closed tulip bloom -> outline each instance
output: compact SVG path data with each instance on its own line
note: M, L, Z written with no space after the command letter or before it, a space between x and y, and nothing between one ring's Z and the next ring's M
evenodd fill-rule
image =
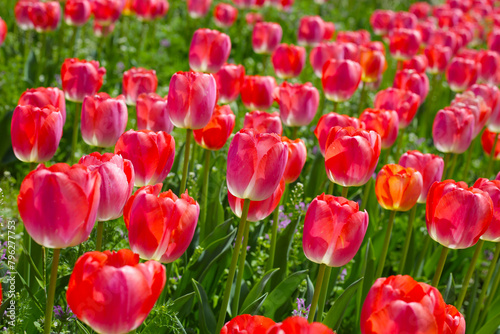
M322 85L326 98L335 102L343 102L349 100L357 89L361 79L362 69L359 63L349 60L339 60L331 59L324 64L322 75Z
M77 164L72 166L63 163L59 163L47 168L42 163L33 171L28 174L22 182L17 202L20 215L27 231L34 241L47 248L63 248L75 246L87 240L95 224L100 198L100 192L101 178L97 171L89 171L85 166Z
M417 94L407 91L395 88L387 88L387 89L379 91L375 97L374 103L374 107L378 109L394 110L398 113L399 123L399 128L406 128L412 121L417 111L420 104L420 98Z
M218 72L228 59L231 49L231 41L229 36L216 30L212 30L203 28L195 31L191 43L189 53L189 64L192 71L213 73Z
M492 201L493 207L493 214L492 219L488 228L484 234L480 237L482 240L494 242L500 242L500 180L495 180L491 181L485 178L480 178L474 183L473 187L481 190L487 193L490 197Z
M232 102L237 99L240 94L241 89L243 82L245 74L245 69L243 65L229 64L224 64L221 68L217 73L213 74L214 78L215 78L218 92L219 102L222 103L228 103Z
M309 59L310 63L314 70L315 75L319 78L321 78L324 64L330 59L335 59L340 60L344 58L344 49L335 42L323 42L314 47L311 51L309 55Z
M422 44L426 46L430 45L430 41L436 29L436 24L430 19L426 21L419 21L417 24L417 28L416 28L420 33L422 40Z
M323 20L320 16L303 16L300 20L297 35L298 44L305 46L314 46L322 42L324 38L325 32L325 24Z
M455 92L462 92L471 86L477 81L478 75L477 70L477 66L475 62L467 59L455 57L450 63L447 69L446 74L446 78L451 90Z
M281 27L278 23L268 22L260 22L255 24L252 34L252 46L255 53L260 54L271 54L278 46L281 42L283 31Z
M335 24L332 22L324 22L324 26L325 30L323 38L323 41L328 41L332 39L335 33Z
M397 139L399 127L399 118L397 112L393 110L375 109L369 109L364 110L362 114L359 116L359 120L365 124L366 130L372 130L376 132L380 135L381 139L381 144L383 149L391 147Z
M95 22L94 23L92 27L94 34L96 37L100 38L109 36L114 30L115 28L115 23L112 23L108 25L100 25L99 23Z
M215 79L211 74L207 74L194 72L177 72L172 77L170 81L167 106L171 121L177 127L191 129L200 129L206 126L210 120L217 100L217 91Z
M223 148L232 133L235 125L235 116L229 105L217 106L216 104L211 120L204 128L193 131L194 138L197 143L204 148L210 150L219 150Z
M446 305L439 291L435 288L427 284L415 281L412 277L408 276L396 275L398 276L382 277L377 279L369 291L362 308L361 313L360 325L362 334L401 333L399 334L408 333L421 334L428 333L443 333L443 326L445 325L446 309Z
M415 56L410 59L403 62L403 69L415 70L416 72L420 73L424 73L426 70L428 66L428 61L426 56L422 54L420 54Z
M493 151L493 146L495 141L495 137L498 136L500 137L498 133L493 132L486 128L481 137L481 144L484 151L488 156L490 156L492 151ZM495 160L500 160L500 142L498 139L495 147L494 154L492 158Z
M398 11L397 13L396 11L394 18L391 23L390 30L393 31L399 29L415 29L418 23L418 18L413 13L404 11Z
M424 73L419 73L414 70L401 70L396 73L394 80L393 87L412 92L419 95L420 99L420 103L423 103L428 94L429 90L429 81L427 75Z
M245 15L245 20L248 26L252 27L256 25L258 23L260 23L264 21L262 14L258 13L250 12Z
M11 125L11 140L14 153L18 159L24 162L34 162L38 163L50 160L56 152L63 133L63 129L64 121L61 112L56 108L50 105L41 108L30 105L23 106L19 105L15 109L13 113Z
M341 49L341 54L339 54L339 58L335 57L334 56L335 59L344 60L351 60L355 62L360 62L360 47L356 44L348 42L344 42L340 43L337 43Z
M21 30L26 30L33 29L34 27L32 22L30 19L29 15L29 11L32 5L36 2L38 1L34 0L20 0L15 3L14 13L15 19L17 24ZM5 32L7 31L6 29Z
M477 97L481 97L483 99L487 106L491 108L491 113L488 119L487 125L489 130L495 132L500 132L500 90L495 86L484 84L476 84L472 86L467 90L474 93Z
M51 105L59 109L63 117L63 122L65 122L66 116L66 104L65 99L64 92L58 88L54 87L38 87L40 88L29 89L24 92L19 99L18 105L30 105L42 108L48 105Z
M288 156L287 163L283 177L286 183L289 184L295 182L298 178L305 164L307 157L307 150L305 144L303 140L299 138L294 140L291 140L286 137L282 137L282 140L285 144L288 150Z
M125 97L127 104L132 106L136 105L136 102L139 95L143 93L147 94L156 92L158 84L158 81L155 70L149 70L142 68L137 68L133 67L129 70L125 71L123 75L122 86L123 93Z
M77 260L69 281L66 297L69 306L76 317L99 333L115 334L128 333L140 326L154 306L166 283L166 271L164 266L155 261L149 261L139 264L139 256L128 249L122 249L117 252L113 251L97 252L87 252Z
M359 46L367 44L370 42L370 34L365 30L359 30L357 31L339 31L337 34L337 39L336 37L337 42L342 43L353 43Z
M306 52L305 48L299 46L284 44L280 44L273 53L271 59L275 72L278 77L284 79L288 79L293 78L299 76L301 72L304 67L306 58Z
M369 220L368 213L366 211L359 211L359 204L341 197L337 197L323 194L318 196L312 201L307 210L304 223L303 237L302 242L304 253L310 261L321 264L325 264L330 267L340 267L351 261L358 251L366 232Z
M464 108L447 107L437 112L433 125L432 132L435 147L441 152L446 153L455 153L460 154L466 151L470 145L473 137L474 127L475 123L474 118L470 111Z
M322 154L325 155L325 149L326 143L329 133L331 129L337 126L342 127L352 127L356 129L364 129L364 124L358 118L352 117L345 115L338 114L334 112L330 112L330 113L323 115L319 120L314 132L315 135L318 140L319 147Z
M8 29L6 24L4 20L0 17L0 46L2 45L5 40L7 33Z
M37 32L47 32L56 30L59 24L61 17L61 9L60 5L58 1L49 1L47 2L34 2L29 8L28 14L33 26Z
M408 29L397 29L392 32L390 36L390 40L389 49L391 54L395 59L400 60L406 60L416 55L420 47L421 42L421 38L420 34L418 30Z
M362 76L361 80L364 82L373 82L377 81L379 77L383 74L387 67L385 57L383 53L377 50L372 50L361 46L360 63L362 71Z
M481 97L477 97L472 91L467 91L461 94L457 94L451 103L451 107L466 108L473 114L475 120L474 125L473 138L475 138L482 130L487 123L489 119L492 112L491 108L489 107Z
M276 8L280 11L282 11L286 12L290 11L292 6L293 6L295 0L266 0L271 3L270 4Z
M480 237L487 231L493 216L493 203L488 193L473 187L469 188L465 182L456 182L452 180L448 180L441 182L435 182L429 190L426 207L426 222L429 235L433 240L448 248L455 249L462 249L470 247L476 244Z
M267 109L273 104L274 100L274 91L277 86L276 81L274 77L268 76L261 76L257 75L253 76L246 75L244 78L243 84L241 88L241 97L242 101L246 108L251 109Z
M241 334L245 333L252 334L250 333L256 334L260 333L265 334L269 328L270 328L276 323L271 319L267 318L263 316L257 315L242 314L237 316L225 324L220 333L221 334Z
M99 62L93 61L80 60L76 58L65 59L61 69L61 77L63 90L67 100L75 102L82 102L86 96L94 96L103 84L103 77L107 71L103 67L99 67Z
M422 190L419 198L417 202L420 203L426 203L427 195L431 185L435 182L441 181L443 174L444 166L444 162L442 158L433 154L424 154L418 151L414 150L413 151L409 151L403 154L399 160L399 165L408 168L413 168L421 174L422 178Z
M123 8L122 1L116 0L92 0L91 4L95 22L101 26L108 26L116 22L119 18L121 14Z
M446 313L445 324L443 328L443 334L465 334L466 328L466 323L463 315L452 305L446 305Z
M431 12L431 6L429 3L423 2L417 2L410 5L409 12L413 14L419 19L425 19Z
M389 28L392 24L395 14L392 10L386 10L376 9L372 14L370 18L370 23L375 34L375 35L382 36L387 35L389 31Z
M81 26L85 24L89 19L92 12L90 2L87 0L67 0L64 11L64 17L66 24L73 26Z
M500 52L500 29L493 29L488 35L487 41L488 49L493 51Z
M101 155L98 151L89 155L83 156L78 163L87 167L90 172L96 170L101 175L100 198L97 214L97 221L108 221L119 218L123 213L123 209L133 190L135 176L133 167L130 161L112 153L106 153Z
M326 143L325 160L326 173L331 182L347 187L364 185L372 177L379 159L381 148L381 142L380 135L374 131L367 131L350 127L342 128L337 126L330 130Z
M253 129L255 133L273 133L277 134L281 136L283 130L279 113L276 112L270 113L263 111L256 110L245 114L244 123L243 128L248 129Z
M299 84L290 84L285 81L277 88L277 98L280 108L280 117L284 124L291 127L298 126L304 126L310 124L316 114L319 103L319 92L311 83Z
M445 46L449 47L452 51L452 54L454 54L458 51L459 47L458 38L456 34L454 32L442 29L437 29L433 34L429 41L428 45L436 45Z
M156 132L161 131L169 133L173 130L174 126L170 120L167 107L167 98L163 98L155 93L150 93L148 94L144 93L139 95L136 102L137 124L138 129L148 129Z
M215 23L218 27L224 28L228 28L232 26L236 20L238 15L238 10L234 7L228 4L220 3L215 6L213 14Z
M478 67L478 79L479 81L493 85L497 85L500 80L499 76L500 68L500 56L497 52L488 50L482 50L479 54L477 59Z
M278 135L274 134L259 134L250 129L241 129L234 137L229 148L227 162L227 173L226 177L228 189L233 195L239 198L260 201L269 198L277 188L285 170L288 153L286 146Z
M446 46L438 45L429 45L424 51L426 57L428 61L428 71L433 74L444 73L450 60L452 56L452 49Z
M321 323L317 322L309 323L305 317L297 316L292 316L294 317L289 317L282 322L275 325L265 333L268 334L318 334L335 334L332 330L325 325Z
M133 11L135 12L139 20L146 21L151 21L165 16L169 8L169 3L165 0L134 0L132 6Z
M139 131L129 130L121 136L115 146L114 153L119 154L125 159L130 160L134 166L135 178L134 185L139 187L163 182L170 171L175 157L175 142L173 137L165 132L155 132L148 130L141 130Z
M210 8L212 1L213 0L187 0L187 7L189 15L193 18L198 18L205 17L207 14Z

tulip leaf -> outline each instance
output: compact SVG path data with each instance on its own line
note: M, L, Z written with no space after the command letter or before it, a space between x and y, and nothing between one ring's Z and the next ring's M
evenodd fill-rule
M204 248L208 247L210 244L226 236L230 231L233 219L228 219L214 229L208 235L205 239L201 241L200 246Z
M500 313L499 313L493 317L480 329L474 334L490 334L495 333L500 325Z
M265 293L265 294L261 296L257 299L255 300L251 303L245 308L241 311L240 310L239 314L248 314L255 315L259 310L262 305L265 301L268 295L268 293Z
M324 159L323 155L319 151L315 156L306 181L305 192L305 197L314 197L320 187L320 185L326 178ZM322 192L320 188L319 192Z
M455 284L452 273L450 273L447 284L446 288L443 294L443 298L447 304L453 304L455 300Z
M312 302L313 297L314 293L314 285L311 280L309 276L309 274L306 279L307 287L305 302L305 305L310 305Z
M174 300L171 307L174 312L176 312L180 313L182 308L187 304L189 303L190 304L193 297L194 297L195 293L193 292L191 292Z
M34 49L32 48L29 53L24 69L24 76L23 80L29 85L27 86L34 86L36 81L37 81L36 78L38 67L36 56L34 52Z
M263 305L264 309L264 315L274 320L276 311L288 301L293 293L298 287L303 280L307 277L308 270L304 270L293 273L284 280L275 288L271 292L268 297L265 301Z
M81 332L83 332L85 334L89 334L91 333L87 330L82 322L78 320L76 320L77 325Z
M3 133L2 139L0 142L0 161L4 161L4 157L11 147L11 137L10 133L11 129L11 121L13 113L14 112L7 112L3 117L0 122L0 133Z
M210 334L215 332L216 320L214 315L210 307L210 301L209 301L205 291L203 288L196 280L192 279L192 282L198 302L199 306L199 315L200 327L201 333L205 333Z
M365 252L363 269L360 275L364 277L363 283L361 288L357 290L356 308L357 312L356 313L359 321L360 310L363 303L372 285L374 279L376 262L373 250L371 239L368 239Z
M338 329L340 325L346 309L350 300L354 295L356 291L361 285L363 278L360 278L357 280L348 287L345 290L336 300L326 315L323 324L334 330Z
M249 305L253 303L257 300L261 298L260 296L261 294L264 290L269 280L279 269L277 267L276 269L272 269L265 273L263 277L260 279L258 283L254 284L254 285L246 297L240 309L246 309Z

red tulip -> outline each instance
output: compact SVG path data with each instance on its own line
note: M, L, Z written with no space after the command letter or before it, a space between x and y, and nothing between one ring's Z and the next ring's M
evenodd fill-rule
M466 323L463 315L452 305L446 305L446 313L445 324L443 330L443 334L465 334L466 327Z
M314 132L315 135L318 140L319 147L322 154L325 155L325 149L326 143L330 130L337 126L344 127L353 127L356 129L364 129L364 124L359 119L345 115L338 114L334 112L330 112L330 113L323 115L319 120Z
M450 62L445 75L451 90L455 92L462 92L464 91L475 83L478 77L477 72L477 64L473 61L462 58L455 58Z
M399 122L399 128L406 128L412 121L417 111L420 104L420 96L409 91L393 88L388 88L384 90L379 91L375 97L374 106L377 109L395 110L398 114Z
M390 42L389 49L391 54L395 59L400 60L404 60L409 59L417 54L420 47L421 42L422 42L420 34L418 30L410 29L396 29L391 33L390 38Z
M301 72L304 67L306 58L306 52L305 48L299 46L284 44L280 44L275 50L272 55L271 59L275 72L278 77L284 79L288 79L293 78L299 76Z
M420 96L420 103L423 103L427 96L429 91L429 81L427 75L424 73L419 73L414 70L400 70L402 71L397 71L394 80L393 87L398 88L404 90L410 91Z
M231 41L229 36L216 30L212 30L203 28L195 31L192 38L189 53L189 64L191 69L198 72L204 72L213 73L218 72L228 59L231 49Z
M298 178L305 164L307 157L307 150L305 144L303 140L299 138L294 140L291 140L286 137L282 137L282 141L286 146L288 151L288 155L287 164L284 173L283 177L286 183L289 184L295 182Z
M432 36L430 39L428 44L436 46L436 45L449 47L452 51L452 54L454 54L458 51L459 47L458 39L456 34L453 32L448 30L438 29L432 34Z
M122 85L123 93L125 96L127 104L132 106L136 105L136 102L139 95L143 93L147 94L156 92L158 84L158 81L155 70L149 70L142 68L138 68L132 67L131 69L124 72L123 76Z
M399 12L396 12L393 20L392 21L389 29L392 31L399 29L416 29L417 24L418 22L418 18L413 13L409 12L401 11L397 11Z
M429 3L423 2L417 2L410 5L409 12L413 14L419 19L424 19L430 14L432 7Z
M387 35L389 28L392 24L395 14L392 10L386 10L376 9L372 14L370 18L370 23L375 34L381 36Z
M168 11L169 7L169 3L165 0L134 0L132 6L133 11L134 11L139 19L145 21L150 21L164 17Z
M425 73L426 70L428 66L428 61L426 56L422 54L414 56L410 59L403 62L403 69L414 70L419 73Z
M108 26L116 22L119 18L121 14L123 8L122 1L116 0L92 0L91 2L92 8L92 12L94 16L95 23L96 23L100 26Z
M130 130L121 135L115 147L114 153L122 155L124 159L130 160L134 166L135 178L134 185L140 187L147 185L155 184L164 180L170 171L174 160L175 152L175 142L173 137L165 132L160 131L155 133L149 130L142 130L138 131Z
M215 6L213 14L215 23L218 27L224 28L228 28L232 26L236 20L238 15L238 10L234 7L228 4L220 3Z
M452 49L446 46L444 46L437 44L439 45L429 45L424 51L429 64L428 67L429 72L435 74L439 73L443 73L446 69L449 62L452 56Z
M108 221L119 218L123 213L123 209L133 190L135 176L133 167L130 161L112 153L106 153L102 155L98 152L94 152L89 155L83 156L78 163L87 167L89 171L97 170L101 177L100 198L97 216L97 221Z
M500 90L495 86L483 84L476 84L472 86L467 90L474 93L477 97L481 97L483 99L487 106L491 108L491 113L488 119L487 125L489 130L495 132L500 132Z
M88 145L102 147L111 147L115 145L119 138L124 132L127 126L128 114L127 108L125 103L125 99L122 94L116 98L111 98L107 93L100 93L93 96L88 96L84 99L81 112L81 126L82 138Z
M247 24L248 25L252 27L254 26L258 23L260 23L264 21L262 14L258 13L250 12L245 15L245 20Z
M319 322L309 323L306 318L298 316L294 316L286 319L281 323L276 324L267 331L266 334L335 334L331 329Z
M492 110L485 102L481 97L476 97L474 93L470 91L467 91L462 94L457 94L451 103L451 107L465 108L469 110L473 115L475 120L474 125L473 138L475 138L482 130L488 121L490 117Z
M228 189L235 197L257 201L261 201L270 197L278 186L286 167L287 153L286 145L282 142L279 136L275 134L259 134L250 129L241 129L234 137L229 148L227 162L227 183Z
M485 178L480 178L474 183L473 187L481 190L487 193L491 199L493 204L493 214L491 222L488 228L484 234L480 238L483 240L494 242L500 242L500 181L496 180L491 181Z
M82 102L86 96L94 96L103 84L103 77L107 71L103 67L99 67L99 62L93 61L80 60L76 58L72 58L70 59L66 59L63 64L61 70L61 77L63 90L67 99L74 102Z
M27 231L34 241L47 248L63 248L75 246L87 240L95 224L100 198L100 192L101 178L97 171L89 171L85 166L77 164L72 166L63 163L59 163L47 168L42 163L34 170L29 173L22 182L17 202L20 215Z
M20 105L15 108L12 118L11 127L11 140L14 153L18 159L24 162L44 162L50 160L56 152L63 133L63 128L64 122L63 117L58 108L48 105L41 108L30 105L21 106Z
M114 31L115 27L115 23L112 23L108 25L100 25L99 23L95 22L94 23L92 28L95 36L99 38L106 37L108 36Z
M46 87L38 87L40 88L29 89L24 92L21 96L18 102L18 105L31 105L37 107L42 108L48 105L51 105L59 109L63 118L63 124L66 119L66 104L64 94L64 92L58 88L52 87L44 88Z
M278 112L268 113L264 111L256 110L245 114L245 116L243 128L248 129L253 129L255 133L273 133L277 134L281 136L283 131L280 117Z
M441 182L435 182L429 190L426 207L426 222L429 235L432 239L446 247L453 249L462 249L470 247L476 244L480 237L487 231L493 216L493 204L488 193L473 187L469 188L465 182L456 182L452 180L448 180Z
M189 15L193 18L200 18L206 16L210 8L212 1L213 0L187 0L187 7Z
M332 39L335 33L335 24L331 22L324 22L324 26L325 30L323 37L323 41L328 41Z
M416 28L419 32L421 36L422 40L422 44L426 46L430 45L430 41L436 29L436 23L432 21L433 17L429 17L427 21L419 21L417 24L417 28Z
M362 307L360 325L362 334L401 333L413 333L418 334L443 333L443 326L445 326L446 309L446 305L439 291L435 288L427 284L418 282L409 276L403 276L399 275L385 278L378 278L370 289Z
M283 33L281 26L277 23L267 22L260 22L255 24L252 34L252 46L255 53L260 54L270 54L277 48L281 41Z
M424 154L418 151L414 150L406 152L402 155L399 161L399 165L408 168L413 168L421 174L422 178L422 190L419 198L417 202L420 203L426 203L427 195L431 185L435 182L441 181L443 174L444 166L444 162L442 158L433 154Z
M451 9L443 9L438 13L434 13L437 18L439 27L444 28L452 28L458 25L458 24L460 20L463 15L463 13L461 10L457 10L453 9L449 8Z
M263 0L234 0L232 1L237 7L241 8L250 9L254 9L262 6L263 4Z
M193 131L194 138L197 143L204 148L210 150L219 150L223 148L231 134L235 125L235 116L229 105L218 106L216 105L210 122L203 128L198 130Z
M375 109L369 109L364 109L363 113L359 116L359 120L365 124L366 130L372 130L376 132L380 135L381 139L381 144L383 149L391 147L397 139L399 126L399 118L397 112L393 110Z
M435 147L441 152L448 153L448 152L460 154L466 151L470 145L473 137L474 127L475 124L474 117L467 108L447 107L438 111L434 120L432 132Z
M332 59L326 62L323 68L322 77L322 85L326 98L332 101L341 102L349 100L357 89L361 79L362 68L361 68L360 64L350 60L341 60L339 61Z
M376 82L386 69L387 67L385 56L382 51L374 50L365 47L361 47L360 59L360 63L362 71L362 76L361 80L364 82Z
M49 1L47 2L34 2L29 8L28 14L29 18L33 25L36 31L41 32L47 32L56 30L59 24L61 16L61 9L60 5L58 1Z
M191 129L200 129L206 126L210 120L217 100L217 91L215 79L211 74L207 74L194 72L177 72L172 76L169 87L167 108L172 123L177 127Z
M370 42L370 34L365 30L359 30L357 31L339 31L337 34L337 39L336 37L337 42L342 43L353 43L359 46L367 44Z
M337 126L330 130L326 143L325 160L325 164L327 175L331 182L347 187L364 185L372 177L379 159L381 148L381 142L380 135L373 131L367 131L350 127L344 128Z
M279 11L290 11L291 7L293 6L294 0L268 0L272 6L276 7Z
M488 50L482 50L479 54L477 58L478 76L479 81L493 85L497 85L500 81L500 76L499 78L500 70L500 56L497 52Z
M309 124L313 119L317 111L319 103L319 92L311 83L299 84L290 84L285 81L277 89L277 98L280 108L280 117L284 124L288 126L304 126Z
M90 18L91 12L92 14L91 3L87 0L67 0L65 6L64 12L64 16L66 24L73 26L81 26L85 24Z
M490 156L493 149L495 138L497 135L500 139L500 134L490 131L489 129L485 129L481 137L481 144L484 151L488 156ZM493 158L495 160L500 160L500 140L498 140L497 138L497 143L495 147Z
M221 334L247 334L265 334L269 328L271 328L275 323L273 320L259 315L254 315L244 314L235 317L230 321L225 324L220 333Z
M315 75L321 79L324 64L330 59L334 59L341 60L344 58L344 51L342 47L338 43L334 42L323 42L314 47L311 51L309 55L309 59L310 63L314 70Z
M245 69L242 65L228 64L224 64L221 68L217 73L213 74L214 78L215 78L218 92L219 102L222 103L229 103L234 101L240 94L241 89L243 82L245 74Z
M20 0L16 2L14 10L15 19L17 24L21 30L26 30L33 29L34 25L30 19L29 14L30 9L35 2L39 2L36 0ZM5 25L5 33L7 31Z
M252 76L246 75L244 78L243 84L241 88L241 97L242 101L246 108L251 109L267 109L271 106L274 101L273 93L277 85L274 77L268 76L257 76L259 75Z
M487 39L488 49L492 50L493 51L500 52L500 29L496 29L495 27L489 34Z
M305 46L314 46L322 42L324 38L325 32L325 23L320 16L303 16L300 20L297 35L298 44Z
M167 107L167 98L163 98L155 93L144 94L144 93L139 95L136 102L137 124L138 129L148 129L156 132L161 131L171 133L174 127L170 120Z
M135 329L140 326L154 306L166 283L166 274L165 267L156 261L148 261L144 263L139 263L139 256L128 249L122 249L117 252L113 251L97 252L87 252L77 260L69 281L66 297L69 306L77 318L88 325L97 332L113 334L126 333Z
M8 29L6 24L4 20L0 17L0 46L2 45L5 40L7 33ZM0 296L1 294L1 289L0 291ZM0 298L1 300L1 295Z
M356 44L347 42L339 43L337 41L337 43L341 49L341 53L339 53L338 57L342 57L338 59L341 60L351 60L359 63L360 61L360 47ZM333 57L336 59L338 58L337 57Z

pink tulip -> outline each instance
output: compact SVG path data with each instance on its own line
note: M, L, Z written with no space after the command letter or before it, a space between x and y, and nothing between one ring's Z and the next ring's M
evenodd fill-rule
M484 234L480 237L482 240L494 242L500 242L500 181L496 180L491 181L485 178L480 178L474 183L473 187L481 190L487 193L492 200L493 208L493 214L492 219L488 228Z
M372 130L376 132L380 135L381 139L381 144L383 149L391 147L397 139L399 127L399 118L397 112L393 110L375 109L368 108L364 110L362 114L358 117L360 121L365 124L365 130Z
M324 115L320 118L316 127L314 133L318 141L321 153L325 156L325 149L326 143L330 130L337 126L344 127L353 127L356 129L364 129L364 124L359 119L345 115L338 114L334 112L329 113Z
M67 0L64 11L64 18L67 25L74 26L81 26L85 24L89 20L92 13L91 7L91 3L87 0Z
M198 18L205 17L207 14L210 8L212 1L213 0L187 0L187 6L188 12L191 17L196 19Z
M297 36L298 44L304 46L314 46L318 44L323 41L325 33L325 23L320 16L305 16L300 19L299 24Z
M204 29L199 29L195 31L191 43L189 53L189 64L191 69L198 72L204 72L213 73L218 72L228 59L231 49L231 41L229 36L216 30Z
M307 150L305 144L303 140L299 138L294 140L291 140L286 137L282 137L282 141L286 146L288 151L288 155L287 164L285 169L283 177L287 185L288 184L295 182L298 178L305 164L307 157Z
M123 89L123 93L125 97L127 104L132 106L136 105L136 102L139 95L145 93L155 93L157 89L158 84L158 80L156 75L156 71L152 70L148 70L143 68L137 68L133 67L129 70L124 72L123 77L122 85Z
M478 80L485 83L493 85L497 85L500 81L500 56L497 52L488 50L484 50L479 53L477 60L478 66Z
M58 88L52 87L44 88L46 87L38 87L40 88L29 89L24 92L19 99L18 105L30 105L42 108L48 105L51 105L59 109L63 117L63 123L66 119L66 104L64 94L64 92Z
M99 67L99 62L93 61L80 60L75 58L65 60L62 66L61 71L62 88L65 93L65 97L70 101L77 102L82 102L86 96L92 96L96 94L103 84L103 77L107 71L103 67Z
M421 42L422 42L420 33L416 30L412 29L396 29L391 33L390 38L390 43L389 48L390 52L395 59L400 60L404 60L409 59L417 54L420 47Z
M277 112L272 113L268 113L263 111L256 110L245 114L243 129L253 129L255 133L274 133L281 136L283 130L280 117Z
M432 129L434 144L439 151L447 154L448 152L460 154L466 151L470 145L473 135L475 122L474 117L466 108L447 107L445 109L439 110L435 118Z
M323 68L322 77L322 83L324 92L327 99L336 102L343 102L349 100L357 89L361 79L362 70L360 64L350 60L341 60L339 61L332 59L327 61Z
M242 101L246 108L251 109L268 109L273 104L274 100L274 96L273 96L275 89L277 86L276 81L274 77L268 76L261 76L257 75L253 76L246 75L244 78L243 84L241 88L241 97Z
M466 108L473 114L474 118L474 124L473 139L480 133L487 123L490 117L492 110L484 101L482 97L476 97L474 93L470 91L467 91L462 94L457 94L451 103L451 107Z
M270 54L277 48L281 41L283 33L281 26L277 23L267 22L260 22L255 24L252 34L252 46L255 53L260 54Z
M314 47L311 51L309 55L309 59L310 63L314 70L315 75L321 79L324 64L330 59L335 59L340 60L344 58L344 50L338 43L334 42L323 42Z
M284 124L291 127L298 126L304 126L310 124L316 114L319 103L319 93L315 87L311 83L299 84L290 84L285 81L277 88L277 98L280 108L280 117Z
M228 4L220 3L215 6L213 14L215 23L218 27L224 28L228 28L232 26L236 20L238 15L238 10L234 7Z
M394 110L397 111L399 120L399 129L406 128L411 123L417 111L420 104L420 96L409 91L393 88L387 88L387 89L379 91L375 97L374 106L378 109Z
M474 61L455 57L450 63L446 72L446 78L451 89L455 92L462 92L464 91L475 83L477 79L477 66Z
M370 23L375 34L381 36L386 35L389 31L390 26L392 25L392 21L394 20L395 14L392 10L384 10L376 9L372 14L370 18Z
M396 73L394 80L393 87L396 88L412 92L419 95L421 105L425 100L429 91L429 81L427 75L424 73L419 73L414 70L401 70Z
M218 93L219 101L221 103L229 103L234 101L240 94L245 74L245 69L242 65L228 64L224 64L221 68L217 73L213 74L216 81Z
M163 98L155 93L144 94L144 93L139 95L136 102L137 122L137 126L139 130L146 129L157 132L161 130L170 134L174 127L170 119L167 106L167 98Z
M306 52L305 48L299 46L284 44L280 44L275 50L272 55L271 59L276 75L280 78L284 79L288 79L293 78L299 76L303 69L305 64L306 56Z

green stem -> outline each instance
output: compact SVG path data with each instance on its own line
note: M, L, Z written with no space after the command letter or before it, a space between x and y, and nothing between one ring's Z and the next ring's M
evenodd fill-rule
M431 238L427 235L425 236L424 237L425 241L419 256L418 260L417 260L415 268L414 267L415 273L413 276L419 277L421 273L420 268L426 256L431 240Z
M321 290L318 305L317 315L318 313L317 320L318 322L322 322L322 317L326 301L328 294L328 288L332 271L332 267L328 266L326 268L322 286L321 285Z
M397 140L397 144L394 157L395 159L393 160L398 161L399 161L400 153L402 148L402 144L406 128L400 129L399 136Z
M73 129L72 140L71 149L70 160L73 164L75 161L76 146L77 144L78 136L80 124L81 111L82 107L82 103L80 102L76 102L75 105L75 110L73 122Z
M333 195L334 189L334 185L336 185L332 182L330 182L328 188L328 194Z
M239 255L242 240L249 208L250 203L250 199L245 199L243 205L242 214L238 228L238 231L236 239L232 257L228 275L224 291L223 301L222 302L218 320L216 333L219 333L223 327L228 305L231 292L231 289L235 273Z
M494 144L490 153L487 169L485 174L488 179L490 175L493 167L493 163L494 161L496 148L498 141L499 134L495 134Z
M238 269L235 287L235 291L232 304L233 310L233 316L238 315L239 309L239 305L241 289L244 273L246 259L248 243L249 235L250 223L248 220L245 225L244 232L243 241L241 249L241 255L239 259L238 265Z
M342 186L342 191L341 196L347 199L348 193L348 187L344 186L343 188Z
M489 310L489 308L494 299L497 297L496 293L498 288L500 284L500 269L496 274L496 276L491 286L489 296L485 304L484 309L485 310ZM485 320L486 316L489 312L482 312L478 325L482 324ZM499 247L498 245L497 243L497 247Z
M474 150L472 143L471 146L468 148L467 155L464 168L462 172L462 180L466 180L470 167L470 163L472 159L472 153Z
M439 283L440 278L443 271L446 260L449 250L449 248L442 246L441 254L439 260L434 277L433 276L432 285L433 287L437 287Z
M319 296L322 289L322 285L325 274L326 266L327 268L326 264L320 264L320 265L317 278L313 297L308 317L308 322L311 323L315 320L314 319L318 302Z
M209 180L210 162L211 150L205 150L204 169L203 176L202 195L201 200L202 198L202 207L200 223L200 241L204 240L206 232L207 218L207 214L208 192Z
M405 267L407 255L411 239L411 237L413 229L413 223L415 219L417 206L419 204L415 204L411 210L410 213L406 234L405 242L403 248L402 258L400 263L399 274L401 274L402 276Z
M97 230L96 246L96 250L100 252L102 249L102 242L103 236L104 222L100 221L98 221Z
M447 179L452 179L456 166L458 158L458 154L453 154L453 157L451 161L450 169L448 170Z
M291 139L293 140L297 138L298 126L297 128L296 126L292 128L292 135Z
M46 55L47 37L47 33L41 33L41 39L40 58L38 64L39 69L38 76L36 80L38 82L41 84L43 82L40 80L40 76L44 74L45 66Z
M449 164L450 158L452 154L452 153L447 152L449 153L445 153L444 160L444 171L443 178L446 179L447 173L446 173L448 168L450 167Z
M70 52L74 52L76 51L76 39L78 28L77 26L73 26L72 29L72 33L70 41L69 48ZM77 56L76 53L70 55L75 57Z
M190 152L190 145L192 134L192 130L187 128L186 133L186 140L184 150L184 156L183 171L181 183L180 188L180 194L184 193L186 189L186 185L188 169Z
M143 21L142 23L140 35L140 39L138 43L137 53L139 56L142 52L143 47L145 43L147 30L148 29L148 25L146 21Z
M461 290L459 295L455 304L455 307L459 310L460 310L464 300L469 284L471 278L474 272L476 264L484 244L484 240L480 239L477 244L476 244L474 253L472 258L469 264L469 267L465 277L463 281Z
M268 271L274 268L274 262L275 254L277 239L277 232L279 224L279 216L280 206L281 202L283 202L285 196L283 196L280 201L280 202L276 208L273 213L273 221L271 238L270 251L269 258L266 267L266 271ZM283 193L283 195L284 195L286 191L286 187Z
M386 228L386 232L382 251L376 273L375 278L377 278L381 277L384 267L387 254L390 242L391 235L395 217L396 211L391 211L389 218L389 222Z
M333 112L337 113L338 112L338 108L339 102L333 102L334 105Z
M371 191L370 192L373 183L373 179L371 177L370 180L365 184L363 194L362 200L360 208L360 211L364 211L366 209L369 198Z
M50 334L51 332L52 318L54 301L58 267L60 253L60 249L54 249L53 254L53 260L52 264L50 281L49 286L45 314L44 334Z
M358 111L357 115L359 118L359 116L362 112L364 104L366 97L366 83L364 82L362 82L362 86L360 94L360 99L358 107Z

